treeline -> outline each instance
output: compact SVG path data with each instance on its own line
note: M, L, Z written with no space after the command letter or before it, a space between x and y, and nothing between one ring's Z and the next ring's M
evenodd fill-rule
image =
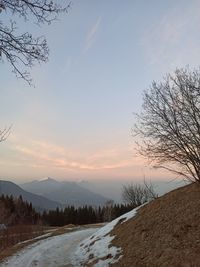
M69 224L79 225L97 223L106 222L110 221L131 210L133 207L129 205L122 205L124 204L117 205L112 202L108 203L103 207L95 208L91 206L87 206L76 208L73 206L67 207L63 209L58 208L55 210L44 211L42 214L38 212L33 208L31 203L23 200L21 196L15 199L13 196L8 196L0 195L0 224L5 224L6 226L27 225L36 225L59 226L63 226Z
M44 211L42 215L43 220L49 225L52 226L63 226L67 224L72 224L79 225L106 222L110 221L114 219L131 210L133 207L126 205L120 204L122 205L112 205L103 207L95 208L91 207L93 206L87 206L76 208L72 206L70 207L66 207L65 209L61 209L57 208L56 210Z
M22 196L17 197L19 198L15 198L12 196L7 196L1 195L0 198L0 224L4 224L8 226L27 224L33 225L38 224L40 223L42 219L40 214L37 212L35 210L32 206L32 204L28 202L23 200Z

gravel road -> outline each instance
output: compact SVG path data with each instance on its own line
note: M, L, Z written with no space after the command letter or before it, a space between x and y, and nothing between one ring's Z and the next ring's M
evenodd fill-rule
M98 228L88 228L86 229L78 230L70 233L64 234L58 236L50 237L44 240L41 240L31 245L20 251L0 264L0 267L62 267L66 267L70 266L70 259L73 255L73 253L77 247L80 242L98 230Z

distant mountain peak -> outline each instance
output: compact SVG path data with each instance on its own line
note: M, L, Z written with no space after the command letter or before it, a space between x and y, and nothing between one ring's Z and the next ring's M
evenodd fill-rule
M50 181L55 181L58 182L56 180L50 177L48 177L47 180Z
M35 194L38 194L52 200L53 201L58 202L64 205L72 205L76 206L91 205L95 206L104 205L107 200L106 198L97 193L96 193L89 189L87 189L87 186L84 187L80 186L84 183L78 183L74 181L62 181L64 182L57 181L49 177L48 178L38 181L38 183L33 184L29 183L23 184L23 188L28 191Z
M44 178L39 181L40 182L49 182L60 183L58 181L50 177L46 177L48 178Z
M4 194L5 195L13 195L13 197L18 197L21 195L23 199L27 201L32 203L34 207L38 210L50 209L54 209L57 207L62 207L62 204L58 202L54 201L40 195L29 192L23 189L24 185L30 184L28 185L33 186L38 182L32 183L34 182L32 182L22 185L22 187L21 187L14 183L10 181L0 180L0 195Z

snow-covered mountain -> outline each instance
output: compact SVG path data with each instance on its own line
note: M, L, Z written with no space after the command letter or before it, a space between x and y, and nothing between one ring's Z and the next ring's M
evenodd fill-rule
M107 200L108 199L99 194L95 193L88 189L83 187L79 184L74 182L65 181L61 182L55 180L51 178L47 178L39 181L37 180L27 183L21 185L21 187L25 190L35 194L38 194L54 201L60 202L64 205L72 205L77 206L90 205L95 206L104 205Z

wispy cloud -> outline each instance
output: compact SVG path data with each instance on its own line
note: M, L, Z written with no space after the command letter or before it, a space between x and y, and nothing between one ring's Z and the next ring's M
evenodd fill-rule
M71 170L82 171L80 170L95 171L102 170L123 168L132 166L134 162L130 148L116 147L107 149L103 149L98 151L88 153L83 151L72 151L67 149L67 148L43 141L23 138L18 138L15 136L9 140L10 146L14 155L16 155L15 160L15 164L20 165L24 165L34 167L44 167L49 169L54 168L68 170L73 171Z
M128 177L133 178L144 177L145 173L149 177L154 177L161 175L158 171L150 168L144 159L135 155L132 145L126 145L106 146L103 148L91 151L83 150L77 150L73 148L62 147L62 146L49 142L46 140L37 140L22 136L12 136L3 144L6 150L5 152L3 147L0 152L4 155L3 159L0 158L1 174L7 177L15 177L18 172L18 179L23 177L25 178L29 177L33 178L51 175L55 177L74 177L101 178L115 177L122 178Z
M99 16L95 23L92 26L88 32L86 36L85 43L84 42L83 52L84 54L87 53L88 50L94 45L96 37L96 35L98 31L99 27L101 23L101 17Z

